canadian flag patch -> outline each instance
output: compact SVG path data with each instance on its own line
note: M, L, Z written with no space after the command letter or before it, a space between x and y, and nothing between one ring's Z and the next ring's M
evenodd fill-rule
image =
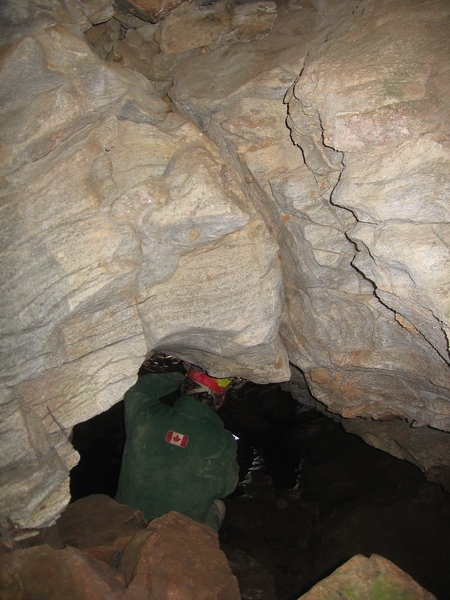
M166 435L165 440L167 442L171 444L176 445L183 448L187 445L189 439L188 436L171 430L169 430Z

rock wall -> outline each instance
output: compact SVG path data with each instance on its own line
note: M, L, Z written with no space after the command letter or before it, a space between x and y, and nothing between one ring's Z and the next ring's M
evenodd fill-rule
M279 243L286 301L280 330L292 364L300 368L314 397L331 412L342 415L344 425L376 446L417 464L431 479L450 489L450 455L439 431L450 431L448 327L449 253L448 173L449 163L448 41L449 9L447 3L383 2L340 3L338 14L333 3L314 3L282 13L270 36L256 45L236 46L183 60L175 69L175 85L169 94L180 112L193 119L216 141ZM381 420L393 423L389 436L377 425ZM285 134L285 101L291 140ZM206 75L220 68L220 82ZM302 152L293 153L292 141ZM240 62L239 75L233 67Z
M346 421L345 428L361 432L377 446L418 464L432 480L438 481L450 490L449 455L439 430L449 432L449 354L448 350L449 292L449 106L448 42L449 8L446 2L360 2L345 23L331 28L326 43L312 49L300 77L288 94L289 110L288 122L294 142L302 148L306 166L318 182L338 180L327 192L327 203L347 210L355 221L345 227L346 242L356 249L350 265L369 286L369 296L356 294L345 285L337 286L331 306L341 307L333 311L340 324L332 341L328 334L328 359L321 353L320 365L307 370L307 379L313 394L331 410L344 416L391 422L388 437L382 426ZM304 235L318 249L327 232L316 229L317 234ZM339 339L348 341L341 352Z
M119 400L136 379L138 369L149 352L157 347L185 351L221 376L231 372L262 381L289 379L287 356L278 334L282 305L282 279L277 245L213 144L195 125L169 110L144 76L97 57L77 31L52 22L48 13L45 27L30 31L24 22L23 37L4 49L1 74L2 106L2 355L2 490L0 512L26 528L50 524L69 500L68 473L78 459L67 438L73 426L105 410Z
M146 20L130 1L115 8L106 0L71 2L4 2L0 75L1 107L2 246L1 337L2 358L0 514L25 528L51 525L69 499L68 474L78 459L68 439L73 426L112 406L134 382L139 366L153 349L168 350L219 375L234 374L262 383L290 380L289 362L301 370L317 405L341 417L369 442L418 464L430 478L450 488L450 460L446 434L450 429L448 215L449 169L449 8L445 0L429 3L413 0L317 1L276 5L270 2L205 7L192 3L181 4L157 25L159 4L151 3ZM182 45L186 23L203 36L194 44ZM379 420L393 425L387 434Z

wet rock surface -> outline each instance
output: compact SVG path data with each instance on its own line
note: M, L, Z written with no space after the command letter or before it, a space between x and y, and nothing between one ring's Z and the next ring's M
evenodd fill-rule
M366 444L357 436L346 433L341 424L307 407L293 403L289 395L278 392L270 385L261 387L256 399L242 397L225 405L230 413L239 415L240 459L243 468L241 481L235 494L226 500L227 515L219 536L226 544L240 548L274 574L278 599L294 600L355 555L379 554L393 563L440 600L447 599L450 582L447 565L450 554L450 540L445 528L450 518L450 497L439 485L428 482L417 468L406 461L397 459Z
M220 547L224 553L232 570L238 581L242 600L251 600L255 599L266 600L277 600L276 588L273 573L243 551L233 547L222 543Z

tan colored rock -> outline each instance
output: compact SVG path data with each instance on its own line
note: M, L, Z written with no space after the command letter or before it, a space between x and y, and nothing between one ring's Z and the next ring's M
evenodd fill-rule
M301 600L376 600L380 598L384 600L406 598L413 600L435 600L435 596L427 591L418 584L408 575L391 562L383 557L373 553L369 558L360 555L356 555L305 594L301 596Z
M163 52L167 54L182 53L197 48L226 43L244 41L261 38L268 34L276 17L276 6L274 2L262 1L228 6L223 0L212 5L208 4L203 5L192 2L186 2L171 12L163 21L158 32L157 40Z
M84 34L87 41L99 58L105 59L111 54L115 41L119 39L120 31L121 27L120 22L116 19L111 19L108 21L91 28Z
M225 556L220 549L217 533L207 526L198 523L176 512L171 512L152 521L144 532L137 534L124 550L119 567L128 585L123 600L137 600L144 597L153 600L169 597L187 600L240 600L240 595L237 580L232 573Z
M349 349L345 358L334 355L333 364L310 370L308 377L313 393L333 411L351 418L358 415L383 420L400 418L449 431L448 342L446 328L449 244L446 223L448 219L445 193L449 156L441 125L448 122L448 78L444 75L448 44L444 23L449 17L448 6L441 1L411 18L409 2L393 3L386 0L363 12L356 11L360 33L356 35L345 23L340 24L341 33L328 48L313 53L290 97L289 122L294 140L302 149L307 167L320 179L337 170L339 155L345 166L331 197L333 204L350 210L357 222L345 226L345 236L354 242L358 252L351 263L375 286L375 293L380 302L381 314L372 321L370 339L358 349ZM348 339L350 331L368 320L348 315L348 326L340 319L340 338ZM376 338L384 338L382 355L368 349ZM352 369L362 358L367 370ZM327 333L329 347L337 348L337 343L330 341L330 327ZM419 35L411 34L418 26L422 24ZM315 297L308 308L319 306ZM319 239L318 232L312 239L315 245ZM392 39L387 47L382 39ZM394 321L405 330L401 333Z
M129 13L121 12L115 9L114 18L120 22L120 23L125 29L130 30L136 29L146 25L149 25L153 27L159 26L139 18Z
M0 45L8 45L19 41L25 37L36 33L49 27L53 27L58 24L63 26L73 33L79 35L91 28L92 24L86 16L79 3L71 2L43 4L38 0L27 0L19 4L13 0L5 0L2 4L2 18L0 24Z
M253 98L277 100L282 111L284 95L298 76L299 68L308 52L316 34L317 13L311 5L305 5L301 11L286 12L279 8L275 25L267 36L251 43L239 43L209 49L209 52L192 54L185 57L175 70L174 86L170 93L170 97L179 111L197 123L202 129L208 130L212 116L244 98ZM277 136L281 136L285 128L285 112ZM211 77L211 73L220 73L220 77ZM235 114L236 120L240 116Z
M160 20L168 13L185 1L186 0L115 0L115 5L118 10L124 13L128 13L140 19L154 23Z
M9 554L3 554L0 563L0 586L3 600L26 600L30 598L44 598L48 600L58 600L62 598L69 600L121 600L125 589L123 578L102 562L89 557L75 548L68 547L62 550L57 550L45 544L24 550L16 550Z
M287 378L283 349L278 337L277 323L266 316L271 312L278 313L281 309L281 291L278 285L279 260L276 254L276 248L261 222L251 222L244 230L228 235L226 244L216 244L207 251L197 253L195 262L181 256L178 267L171 280L154 286L140 309L143 326L150 340L155 336L154 346L162 350L172 349L176 354L195 364L202 362L214 376L224 376L231 372L238 376L264 381L268 374L281 381ZM191 336L203 350L197 352L182 342ZM222 332L218 337L212 333L211 326L214 322L212 314ZM244 271L242 267L250 262L254 265L251 272ZM257 356L259 372L252 371L252 364Z
M181 57L175 54L164 54L161 50L159 44L153 39L158 26L149 23L136 29L130 29L127 33L126 38L122 40L117 40L114 44L114 50L113 59L118 60L120 64L128 68L143 74L151 82L154 89L161 97L164 97L172 86L174 69L181 59Z
M2 249L1 314L2 383L1 426L6 441L0 473L0 513L22 527L51 526L69 500L68 475L78 458L69 441L72 426L105 410L120 399L133 383L146 354L162 344L184 351L195 346L196 361L217 371L244 372L265 382L288 377L287 356L277 333L282 307L281 278L276 245L239 186L236 174L224 163L216 146L196 126L172 112L155 94L148 79L115 63L100 61L81 37L55 25L8 46L1 59L2 118ZM180 290L179 261L189 272L208 272L212 279ZM211 282L218 283L216 267L207 256L226 262L228 254L236 259L227 262L227 284L211 290ZM257 293L249 289L245 272L235 273L250 259L253 280L258 281ZM159 306L153 288L162 284L168 299L165 307ZM210 300L220 308L220 313L204 310ZM156 323L151 311L157 312L161 321Z
M113 405L134 382L140 364L155 347L173 352L220 375L234 373L265 383L289 378L288 359L305 373L310 391L329 409L348 418L395 420L450 431L447 201L449 104L447 2L416 4L409 0L370 0L356 9L354 2L321 0L279 7L274 28L261 40L216 46L182 55L162 54L153 41L154 27L131 15L124 25L140 28L120 41L124 54L104 63L90 50L81 33L91 25L77 2L48 7L31 0L23 12L10 0L3 6L1 71L2 283L1 431L7 443L2 456L0 512L26 528L51 524L68 501L67 477L77 458L68 440L73 425ZM213 12L228 36L228 21L243 11L242 25L248 22L245 3L228 13L220 2L216 7L179 7ZM413 458L434 480L443 481L446 461L431 453ZM175 73L171 95L177 115L154 94L153 81L162 96ZM91 11L109 4L89 1ZM179 39L191 39L184 29ZM285 127L286 108L290 132Z
M355 9L349 3L315 2L295 11L279 9L278 21L266 39L184 58L175 70L175 82L170 94L177 109L196 121L214 139L278 241L287 302L280 331L291 361L305 372L310 392L327 408L348 418L402 421L450 431L447 309L448 265L447 213L448 155L446 125L449 121L447 3L439 2L415 14L408 0L393 3L386 0ZM434 443L434 458L418 458L433 478L430 460L434 460L437 474L446 471ZM284 97L291 136L284 136ZM291 72L302 73L289 91ZM292 153L292 140L301 150L301 154Z
M243 98L231 104L214 115L214 122L220 123L220 128L222 133L238 154L239 158L247 167L266 193L271 195L273 182L286 175L291 182L293 178L292 171L303 168L303 160L302 155L292 151L292 143L283 127L286 117L286 106L277 98L262 98L253 96ZM280 79L280 71L272 74L273 80ZM286 80L290 78L285 74Z
M112 18L114 14L114 8L112 0L80 0L79 5L81 9L89 20L94 25L106 22Z

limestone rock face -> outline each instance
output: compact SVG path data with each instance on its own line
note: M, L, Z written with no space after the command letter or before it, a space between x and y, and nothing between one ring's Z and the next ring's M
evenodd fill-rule
M355 12L354 22L345 28L329 47L323 47L311 56L289 97L289 123L294 140L303 150L306 165L316 179L340 180L330 191L330 204L348 209L356 220L344 233L358 250L350 263L372 284L377 303L365 301L366 306L381 307L377 320L357 313L346 312L370 333L370 343L362 331L351 354L308 372L311 387L318 397L333 410L349 417L365 415L380 419L401 414L411 421L449 431L448 377L449 261L448 167L450 157L448 143L449 105L447 101L449 81L445 65L449 54L444 38L450 15L446 3L435 2L432 10L411 11L411 4L384 1ZM382 360L374 358L373 338L378 338L383 349Z
M450 10L445 0L428 3L406 0L322 1L274 5L269 2L206 6L191 2L180 5L158 25L151 24L176 5L121 0L112 19L108 0L22 2L19 6L11 0L2 4L0 71L1 212L1 432L0 513L24 528L51 525L69 499L68 473L78 459L68 439L72 426L111 407L135 381L140 364L153 349L170 351L218 376L237 375L263 383L289 380L289 362L303 374L314 402L341 417L371 423L359 433L373 444L418 464L433 480L449 485L449 466L441 436L450 431L449 312L449 112L448 30ZM182 34L177 14L211 15L207 37L187 19ZM424 439L433 439L425 453L419 449ZM394 442L387 428L398 421Z
M263 37L268 34L276 17L276 6L274 2L252 2L234 6L228 9L224 1L211 4L199 5L187 1L171 12L163 22L158 33L158 41L163 52L169 54L185 52L196 48L236 41L246 41L250 39ZM185 34L186 30L190 30L191 34L187 36Z
M114 14L114 8L112 0L81 0L80 5L81 9L89 20L93 25L105 22L112 18Z
M276 243L238 185L236 174L225 164L216 147L194 124L169 111L143 76L99 59L82 39L64 27L54 25L27 36L8 47L2 56L1 74L2 106L2 275L2 460L0 512L25 528L51 524L68 501L68 473L78 459L67 438L73 425L105 410L119 400L136 379L136 374L148 352L157 347L184 349L195 348L196 360L223 376L227 370L264 381L288 379L287 356L277 334L282 308L282 278ZM217 357L226 356L226 365Z
M450 391L448 336L449 239L448 234L449 139L448 4L440 1L417 10L415 2L364 2L356 8L347 3L316 2L278 17L270 36L250 46L241 45L188 57L178 64L171 96L176 108L208 132L240 176L241 183L275 235L280 246L286 303L280 331L291 361L304 372L310 391L328 410L348 418L368 419L366 439L386 450L421 465L436 481L448 482L448 450L441 454L434 430L450 431ZM379 421L402 421L409 443L395 443L375 427ZM408 458L409 449L419 448L424 438L432 440L430 453ZM291 139L283 132L286 103ZM220 79L207 78L208 72L220 72ZM292 152L292 141L302 152Z
M162 18L168 13L186 0L115 0L115 6L122 11L145 21L156 22Z

